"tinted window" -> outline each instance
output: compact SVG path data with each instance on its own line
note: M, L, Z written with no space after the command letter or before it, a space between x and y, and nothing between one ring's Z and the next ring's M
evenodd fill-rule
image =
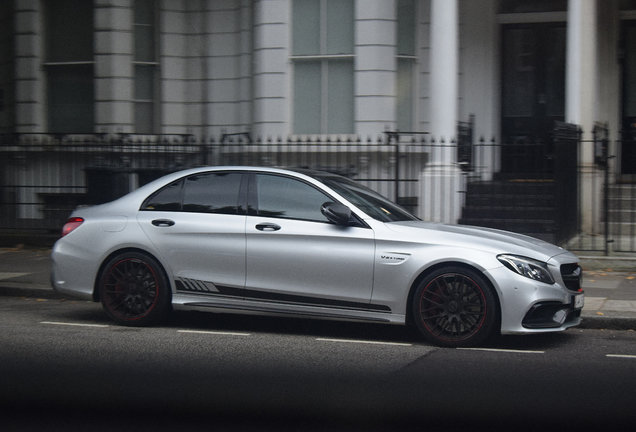
M312 186L300 181L286 177L270 175L256 175L258 207L258 216L289 218L313 221L328 222L327 218L323 216L320 209L322 204L334 200Z
M181 196L183 180L182 179L172 183L156 192L147 199L142 205L141 210L156 211L177 211L181 210Z
M176 181L154 193L142 205L141 210L154 211L177 211L211 213L234 214L243 212L239 204L240 186L242 177L242 173L203 173L190 176Z
M242 173L205 173L191 176L186 179L183 198L183 211L192 212L235 214L239 213L239 197L240 185L242 177Z

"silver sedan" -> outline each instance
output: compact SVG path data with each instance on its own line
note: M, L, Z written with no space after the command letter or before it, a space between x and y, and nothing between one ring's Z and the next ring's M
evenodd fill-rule
M159 321L172 309L268 314L413 325L431 342L445 346L465 346L479 344L493 333L522 334L564 330L579 323L584 300L578 257L561 248L527 236L483 228L425 223L369 189L349 179L323 172L244 167L205 167L173 173L148 184L111 203L78 209L71 215L53 249L52 284L59 293L100 301L107 315L123 325L148 325Z

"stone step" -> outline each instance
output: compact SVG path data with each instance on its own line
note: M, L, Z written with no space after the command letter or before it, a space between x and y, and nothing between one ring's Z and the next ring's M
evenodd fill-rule
M636 224L636 209L621 209L619 210L610 208L608 212L609 221L612 223L619 223Z
M636 184L616 184L608 186L610 199L631 200L636 202Z

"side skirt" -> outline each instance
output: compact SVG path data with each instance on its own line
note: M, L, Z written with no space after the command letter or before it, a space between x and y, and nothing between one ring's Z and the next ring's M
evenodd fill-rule
M181 310L193 310L217 312L276 315L281 316L293 316L311 318L343 320L401 324L405 324L405 316L393 314L389 311L383 311L367 310L334 306L315 305L267 300L236 298L231 296L187 293L179 291L173 295L173 308Z

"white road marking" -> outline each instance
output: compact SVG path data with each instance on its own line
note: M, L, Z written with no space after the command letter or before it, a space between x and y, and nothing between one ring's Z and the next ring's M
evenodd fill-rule
M30 275L31 273L8 272L0 272L0 280L3 280L15 278L27 275Z
M377 345L401 346L412 346L412 344L407 343L385 342L376 341L360 340L341 339L321 338L316 338L317 341L335 342L344 343L368 344Z
M494 352L513 353L532 354L543 354L546 352L545 351L523 350L506 349L484 348L458 348L456 349L463 350L481 351Z
M631 355L613 354L606 354L606 357L613 358L623 358L632 359L636 359L636 355Z
M247 333L229 332L213 331L209 331L187 330L178 330L178 333L203 334L216 335L241 336L251 336L251 334Z
M40 322L40 324L52 325L69 326L86 327L103 328L109 327L109 325L95 324L76 323L58 322L42 321L44 322Z

